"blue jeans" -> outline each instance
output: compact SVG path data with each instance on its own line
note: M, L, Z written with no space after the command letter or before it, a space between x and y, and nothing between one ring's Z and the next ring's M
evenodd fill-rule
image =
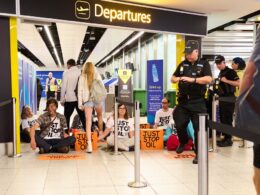
M49 151L51 148L52 147L53 149L62 147L69 146L75 144L76 140L75 137L70 136L66 138L60 139L45 139L40 136L40 132L36 132L35 135L35 140L38 148L44 148L44 151Z

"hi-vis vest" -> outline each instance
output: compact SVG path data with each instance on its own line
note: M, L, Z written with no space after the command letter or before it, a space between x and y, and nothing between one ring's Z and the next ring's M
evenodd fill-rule
M49 91L50 88L50 91L57 91L57 85L55 83L56 79L54 78L53 77L50 81L49 78L47 78L46 81L46 92Z

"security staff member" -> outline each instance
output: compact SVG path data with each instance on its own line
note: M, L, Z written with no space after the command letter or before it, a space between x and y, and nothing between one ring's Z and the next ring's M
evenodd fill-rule
M51 72L48 73L48 78L46 80L46 92L47 100L51 98L55 98L56 95L57 97L57 88L58 84L56 78L53 77L53 73Z
M181 62L173 75L171 79L172 83L178 83L179 88L178 97L178 104L173 115L180 143L176 151L178 154L183 152L185 144L187 144L188 140L189 140L186 128L191 119L195 132L195 153L197 154L197 142L199 126L199 113L206 113L207 111L204 96L205 98L206 85L212 82L212 76L211 69L209 63L205 60L199 59L199 46L198 41L191 40L187 42L185 49L185 53L186 59L182 62ZM193 161L193 164L198 164L197 155Z
M225 58L220 55L216 57L215 62L217 66L217 67L220 71L218 78L219 79L219 83L217 91L217 94L221 97L231 97L227 99L233 100L231 99L235 100L235 95L236 87L239 86L239 78L235 70L228 68L225 63ZM220 99L219 104L220 119L221 123L231 125L232 127L233 116L235 105L235 103L222 101ZM225 147L232 146L233 144L232 140L232 136L227 134L224 134L224 139L220 141L216 144L220 147Z

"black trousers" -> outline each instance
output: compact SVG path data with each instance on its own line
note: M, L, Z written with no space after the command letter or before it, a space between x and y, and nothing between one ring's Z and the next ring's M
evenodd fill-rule
M254 166L259 169L260 169L260 144L254 144L254 149L253 147L254 155L254 160L253 163L254 161Z
M192 122L195 133L195 141L194 139L195 145L195 152L197 155L198 141L199 121L199 116L198 114L207 112L205 101L204 99L197 99L195 100L188 100L184 102L179 102L179 103L174 111L173 116L175 123L176 128L180 143L184 144L188 143L189 137L186 129L190 120Z
M226 124L232 126L233 118L233 116L235 105L234 103L226 102L224 102L220 101L219 103L219 107L220 121L221 123ZM232 136L227 134L224 134L224 139L227 140L231 140Z
M42 148L44 148L45 151L49 151L52 146L53 149L67 146L74 145L76 141L75 137L71 136L68 137L63 139L44 139L40 136L40 132L36 132L38 133L35 133L35 139L37 147Z
M85 131L86 127L86 124L85 115L84 111L80 110L78 107L78 102L76 101L74 102L65 102L64 107L64 114L67 122L67 126L69 129L70 125L70 118L74 110L75 108L79 116L84 129Z
M47 100L51 98L55 98L55 91L47 91Z
M41 97L42 96L37 96L37 110L39 110L40 103Z

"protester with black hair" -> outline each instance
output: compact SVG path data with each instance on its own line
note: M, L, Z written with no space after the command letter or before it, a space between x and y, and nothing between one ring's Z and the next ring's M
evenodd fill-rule
M66 120L64 116L56 112L58 107L58 103L57 100L50 98L47 102L47 110L48 111L43 114L37 119L35 124L30 130L31 143L31 147L34 151L38 146L40 151L39 152L40 154L52 152L64 153L68 153L69 151L70 145L76 144L75 143L75 138L65 133L66 128L67 130L67 125ZM40 131L35 133L36 128L37 129L40 128Z
M232 62L232 69L236 71L239 78L239 80L241 80L243 76L245 67L246 67L246 63L245 62L242 58L238 57L237 57L233 59ZM236 90L235 96L237 97L239 93L239 85L238 87L237 85Z
M61 105L64 106L64 114L66 118L68 129L70 128L70 118L75 109L76 109L84 129L85 129L86 124L85 119L85 115L83 111L78 108L77 89L77 85L81 72L79 68L77 68L76 63L74 59L70 59L67 61L67 65L68 69L63 73L63 77L61 89Z

